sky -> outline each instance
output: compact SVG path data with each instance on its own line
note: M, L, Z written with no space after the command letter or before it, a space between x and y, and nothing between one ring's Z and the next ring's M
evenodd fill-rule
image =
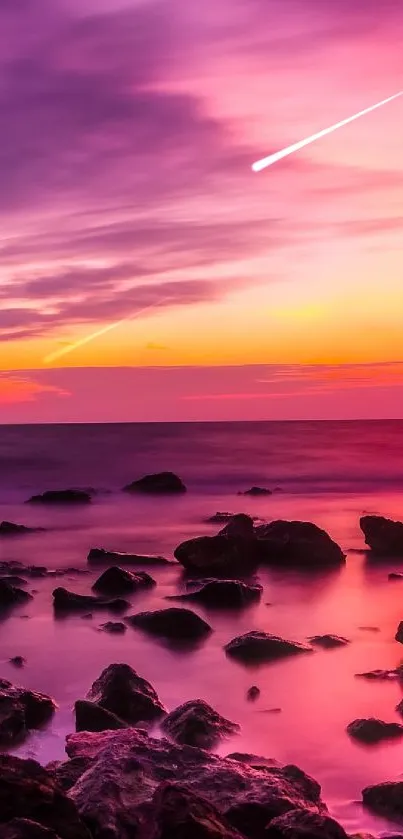
M403 417L403 96L258 174L251 163L403 90L403 3L396 0L202 0L0 0L0 422L162 421L232 419L368 418Z

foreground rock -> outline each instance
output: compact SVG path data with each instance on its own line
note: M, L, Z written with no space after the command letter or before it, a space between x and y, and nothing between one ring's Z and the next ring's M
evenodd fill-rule
M176 494L186 492L186 487L181 479L175 474L171 472L163 472L159 473L147 475L127 485L122 489L126 492L153 494Z
M22 535L35 532L43 529L41 528L29 527L27 526L7 521L2 521L0 524L0 536L7 536Z
M160 785L154 795L149 810L149 818L144 827L144 835L152 839L184 839L192 837L196 839L242 839L241 835L229 823L210 802L203 798L194 794L187 786L168 782Z
M141 677L128 664L111 664L103 671L98 679L93 684L87 695L87 699L99 705L106 710L111 712L125 722L131 725L156 720L167 713L166 709L160 701L156 692L150 683Z
M135 554L120 552L110 551L100 548L92 548L89 552L87 559L88 563L95 564L120 563L126 565L164 565L171 564L168 560L161 556L153 555Z
M262 586L258 584L250 585L238 580L210 580L201 589L184 594L171 596L169 599L188 600L199 602L206 606L220 608L241 608L249 605L254 602L258 601L261 597L263 590Z
M31 730L39 728L50 720L54 713L56 706L52 699L47 695L19 687L4 679L0 679L0 746L9 746L23 740Z
M135 627L138 627L151 634L170 640L188 642L196 641L204 637L212 631L209 624L192 611L186 608L171 608L139 613L131 616L126 619L129 624Z
M7 829L7 825L14 819L26 819L38 824L54 832L59 839L91 839L90 834L78 815L77 809L73 801L62 792L52 775L33 760L22 760L14 756L2 754L0 758L0 834ZM30 833L24 834L31 839L35 839L35 834L32 827ZM38 839L45 839L46 834L37 833Z
M105 570L92 586L92 589L104 595L118 595L132 593L144 588L150 588L156 585L155 581L150 575L145 572L141 572L134 573L123 569L117 566L112 566Z
M337 543L333 541L327 532L310 522L277 520L270 523L258 526L255 530L261 549L261 561L271 565L279 565L283 567L300 567L305 569L338 567L345 562L345 555Z
M88 491L73 489L67 489L65 490L55 490L45 491L44 493L32 496L28 499L27 503L54 504L87 504L91 502L91 495Z
M214 536L202 536L187 540L179 545L174 552L175 557L187 571L196 574L224 576L230 578L240 574L249 574L254 571L260 561L260 547L253 530L253 520L246 515L240 514L232 517L224 529L218 534Z
M53 605L56 612L65 614L73 612L78 612L89 609L105 609L120 613L130 607L130 603L124 599L118 598L110 600L106 600L88 595L82 595L71 592L62 587L58 587L53 592Z
M266 839L347 839L347 835L342 827L333 819L328 816L311 812L307 810L293 810L271 821L266 830L264 835Z
M283 638L259 631L252 631L241 636L236 637L224 646L226 654L237 659L244 663L249 663L268 662L277 660L281 658L303 653L313 652L312 647L298 642L283 639Z
M320 635L313 636L308 639L310 643L315 646L319 646L325 649L331 649L339 647L348 645L350 643L348 639L344 638L344 637L331 634L326 634Z
M403 522L391 520L381 516L369 515L361 517L360 522L360 526L365 538L365 542L374 554L387 556L403 556Z
M12 585L4 578L0 580L0 611L6 611L11 608L28 602L28 601L32 600L32 595L22 589Z
M403 725L393 722L388 723L374 718L356 719L347 726L347 731L350 736L367 744L375 744L384 740L403 737Z
M386 782L366 787L362 792L362 796L364 805L375 812L392 820L403 821L403 781L397 782Z
M403 621L401 621L398 626L395 636L395 640L399 642L399 643L403 643Z
M5 825L0 825L0 833L1 839L61 839L55 832L55 831L29 819L14 818Z
M239 726L220 715L204 700L190 700L177 708L165 717L162 724L163 731L179 744L194 746L204 749L213 749L220 740L239 733Z
M296 808L304 808L316 813L327 812L320 796L320 785L295 766L271 766L260 759L246 761L219 757L203 750L187 746L179 746L168 741L150 738L141 730L127 729L119 731L98 733L82 732L67 737L66 751L72 759L84 758L92 764L70 790L70 796L76 804L82 819L90 826L94 837L106 836L106 826L108 839L132 839L139 834L139 816L162 782L185 784L190 793L204 797L234 828L250 839L259 839L270 820ZM179 836L178 832L167 830L163 838ZM154 808L153 804L148 809L152 816ZM221 838L218 832L213 839ZM175 809L180 812L179 802ZM196 830L191 836L198 836Z
M121 719L115 714L96 703L85 700L77 700L75 704L75 711L76 731L87 731L98 732L106 730L116 730L129 727L127 723Z

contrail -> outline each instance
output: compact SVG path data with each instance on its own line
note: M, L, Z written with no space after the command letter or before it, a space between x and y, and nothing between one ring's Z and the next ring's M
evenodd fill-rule
M119 326L123 323L135 319L148 310L157 306L169 299L167 296L161 299L148 305L126 317L109 324L69 345L64 347L49 354L43 359L43 364L49 364L58 359L74 351L80 347L85 345Z
M255 162L252 166L252 170L257 172L275 163L289 155L300 150L306 146L324 137L338 129L388 103L402 95L403 91L401 91L361 111L356 114L320 131L305 139L291 145L282 150L270 155Z

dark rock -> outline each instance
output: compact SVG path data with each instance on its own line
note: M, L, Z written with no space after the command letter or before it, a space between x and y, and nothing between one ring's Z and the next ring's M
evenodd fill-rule
M92 586L93 590L105 595L118 595L135 592L140 589L154 587L156 584L152 577L145 572L140 571L135 573L125 570L116 566L111 566L105 570Z
M100 629L105 632L112 634L123 634L126 632L127 628L125 624L121 622L108 621L107 623L101 624Z
M325 634L321 635L313 636L308 639L311 644L322 647L325 649L330 649L346 645L350 643L348 639L344 638L344 637L331 634Z
M10 663L19 668L21 668L25 665L26 661L26 659L22 656L18 655L11 658L9 659Z
M403 717L403 698L398 704L396 707L396 711Z
M373 626L359 626L358 629L362 631L372 632L375 633L380 631L379 627Z
M360 518L360 526L365 538L365 542L374 554L386 556L403 556L403 522L391 520L382 516L372 515L367 515Z
M58 786L50 773L33 760L22 760L14 756L4 754L0 754L0 821L2 825L11 821L15 818L32 820L54 831L60 839L90 839L90 835L80 819L74 802L65 795Z
M250 753L232 752L226 756L227 759L231 759L248 765L255 768L261 768L265 766L281 768L282 765L275 759L255 755Z
M347 839L347 835L344 830L335 820L324 814L319 814L304 810L294 810L272 820L265 831L265 839Z
M47 695L12 685L8 680L0 679L0 746L9 745L17 741L23 740L30 730L38 728L50 720L55 710L56 706L52 699Z
M252 517L242 512L231 517L227 524L220 530L218 535L251 540L255 540L254 521Z
M239 493L239 494L243 495L258 496L265 496L273 494L273 491L267 488L264 488L256 486L252 486L251 488L243 492Z
M259 631L252 631L240 636L236 637L226 644L224 648L227 654L245 663L253 663L274 661L280 658L302 653L313 652L310 646L297 642L283 639L283 638Z
M83 490L71 489L67 489L65 490L52 490L33 496L28 499L27 503L56 504L87 504L91 502L91 494Z
M0 581L0 611L5 611L15 606L23 604L32 599L31 594L19 588L12 585L4 579Z
M399 624L397 631L396 630L395 640L399 642L399 643L403 643L403 622L402 620Z
M175 557L184 567L188 571L193 573L233 577L240 573L248 574L254 571L260 559L260 547L253 531L253 521L248 516L241 514L233 517L222 531L214 536L202 536L189 539L177 546L174 552Z
M43 529L41 528L29 527L27 526L7 521L2 521L0 524L0 536L7 536L22 535L35 532Z
M375 812L383 816L392 820L399 821L403 821L403 781L385 782L366 787L362 792L362 796L364 805Z
M77 700L75 703L75 711L76 731L88 731L97 732L107 730L115 730L125 728L129 725L115 714L96 703L85 700Z
M249 701L253 701L257 700L260 695L260 690L257 686L253 685L248 689L247 694L247 698Z
M192 837L196 839L242 839L241 835L235 830L230 825L214 806L204 798L198 796L186 786L173 783L165 782L158 787L153 797L149 810L149 824L146 824L143 837L149 839L186 839Z
M398 670L388 670L376 669L376 670L360 673L354 675L358 678L364 678L370 680L378 681L391 680L402 678L402 673Z
M143 612L131 616L126 619L129 624L135 627L138 627L151 634L172 640L177 640L187 642L195 641L205 636L212 631L210 625L192 611L187 609L175 607L153 611Z
M167 715L162 722L162 729L174 740L180 744L194 746L204 749L213 749L220 740L239 732L239 726L220 715L205 701L199 699L186 702Z
M184 594L170 596L169 599L188 600L192 600L213 608L241 608L247 606L260 599L263 589L261 585L256 584L252 585L236 580L211 580L203 585L201 589Z
M235 514L228 512L217 512L206 520L207 523L216 524L224 524L231 520Z
M256 535L259 541L262 562L271 565L279 565L284 568L291 567L299 567L304 569L337 567L345 563L345 555L337 543L333 541L327 533L314 524L309 522L276 520L268 524L264 524L255 528Z
M126 565L164 565L171 564L168 560L161 556L154 555L134 554L120 552L110 551L100 548L92 548L89 552L87 559L88 563L95 564L120 563Z
M356 719L347 726L347 731L350 736L367 744L374 744L387 739L403 737L403 725L393 722L388 723L374 718Z
M35 578L44 578L49 575L54 577L54 571L52 575L45 566L31 566L27 569L27 573L29 573L29 576Z
M137 492L149 494L174 494L186 492L186 487L180 478L172 472L163 472L155 474L147 475L127 485L122 489L126 492Z
M4 576L0 577L0 583L3 582L7 583L7 584L12 586L19 587L27 584L27 580L17 575L11 575L7 576Z
M117 612L123 611L129 607L130 603L120 598L111 600L107 600L87 595L82 595L73 593L62 587L58 587L53 592L53 596L54 600L53 604L56 612L65 613L81 611L88 608L95 609L105 609Z
M0 835L1 839L60 839L60 838L55 831L29 819L15 818L5 824L0 826Z
M92 613L88 613L81 616L82 621L83 620L91 620L93 619L93 615Z
M62 762L55 761L50 763L45 767L56 781L59 787L66 792L72 788L78 780L90 767L94 763L93 759L84 757L78 757Z
M98 679L94 682L87 696L88 700L96 703L131 725L156 720L168 712L160 701L156 692L150 683L141 677L127 664L113 664L105 668Z
M403 573L399 572L392 572L388 574L388 579L391 580L403 580Z

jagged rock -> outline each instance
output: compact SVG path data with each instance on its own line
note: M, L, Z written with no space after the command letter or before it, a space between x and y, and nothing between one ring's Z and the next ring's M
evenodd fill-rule
M145 826L143 837L149 839L176 839L190 837L197 839L242 839L241 835L235 830L210 802L203 798L194 794L188 787L173 783L165 782L159 786L155 792L148 811L149 819Z
M173 564L162 556L154 555L134 554L122 552L109 551L102 548L92 548L89 552L87 559L88 563L95 564L120 563L126 565L162 565Z
M403 725L393 722L385 722L372 717L367 719L356 719L347 726L347 732L352 737L368 744L374 744L383 740L395 738L399 737L403 737Z
M117 612L123 611L130 607L130 603L124 599L118 598L111 600L107 600L87 595L82 595L73 593L62 587L58 587L53 592L53 603L55 611L62 613L76 612L85 609L105 609Z
M205 583L201 589L184 594L171 596L167 599L187 600L191 600L202 603L203 605L215 608L241 608L247 606L260 599L263 589L261 585L257 584L250 585L238 580L212 580Z
M342 646L345 646L350 643L348 639L344 638L344 637L331 634L326 634L322 635L313 636L308 639L311 644L322 647L325 649L330 649Z
M0 754L0 829L15 818L26 819L36 822L54 831L60 839L91 839L89 832L80 819L74 802L65 795L58 786L52 776L34 760L22 760L14 756L4 754Z
M403 556L403 522L391 520L382 516L372 515L367 515L360 518L360 526L365 538L365 542L374 554L386 556Z
M16 667L21 668L25 665L26 661L26 659L22 656L18 655L9 659L10 663L14 665Z
M204 749L212 749L220 740L239 732L239 726L218 714L208 703L199 699L186 702L167 715L162 722L162 729L174 740L180 744L194 746Z
M125 728L129 725L115 714L96 703L85 700L77 700L75 703L75 711L76 731L88 731L97 732L105 730L115 730Z
M262 563L284 567L300 567L305 569L338 567L345 562L345 555L337 543L332 540L328 533L314 524L309 522L276 520L270 523L261 525L254 529L260 545Z
M170 640L188 642L196 641L204 637L211 632L211 628L209 624L192 611L187 609L174 607L154 611L142 612L131 616L126 619L129 624L139 628L153 635L159 636Z
M4 520L0 524L0 536L7 536L22 535L35 532L44 528L29 527L24 525L18 524Z
M275 661L280 658L302 653L313 652L312 647L298 642L283 639L283 638L267 633L258 631L252 631L240 636L236 637L224 646L226 654L245 663L250 663Z
M273 491L267 488L263 488L258 486L252 486L251 488L243 492L238 493L242 495L257 496L263 496L272 495Z
M180 478L172 472L163 472L159 473L147 475L127 485L122 489L126 492L137 492L149 494L173 494L186 492L186 487Z
M145 572L140 571L135 573L125 570L117 566L111 566L105 570L92 586L92 589L104 595L120 595L134 592L140 589L152 587L156 585L155 581L150 575Z
M362 792L362 796L364 805L375 812L385 817L395 821L402 821L403 817L403 781L385 782L366 787Z
M112 664L103 670L100 676L93 684L87 695L87 699L110 711L122 720L132 725L136 725L140 722L146 722L156 720L167 713L166 709L160 701L156 692L150 683L141 677L128 664Z
M0 835L1 839L60 839L60 838L55 831L29 819L15 818L5 824L0 826Z
M10 745L17 741L23 740L30 730L38 728L50 720L56 708L55 702L47 695L12 685L8 680L0 679L0 745L5 746Z
M253 685L248 689L247 694L247 699L250 701L255 701L260 695L260 690L257 686Z
M265 839L299 839L347 839L347 835L343 828L333 819L327 815L314 813L303 810L294 810L272 820L265 830Z
M63 791L68 792L75 784L78 780L90 767L94 761L93 759L79 756L62 762L56 761L50 763L45 767L56 781L58 785Z
M121 622L108 621L107 623L101 624L99 628L103 631L112 634L123 634L126 632L127 628L125 624Z
M27 503L54 504L87 504L91 502L91 494L83 490L69 489L64 490L53 490L45 491L44 493L32 496L28 499Z
M11 608L25 603L32 599L32 595L22 589L12 585L4 579L0 581L0 611L6 611Z

